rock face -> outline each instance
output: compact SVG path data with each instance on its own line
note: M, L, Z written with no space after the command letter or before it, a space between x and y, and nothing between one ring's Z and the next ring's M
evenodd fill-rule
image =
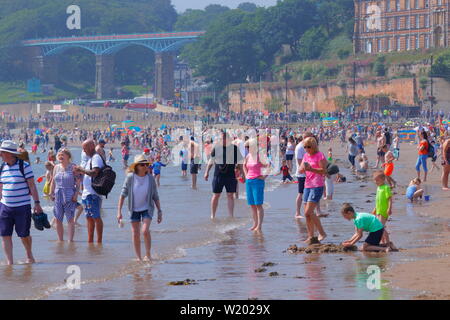
M358 250L356 246L348 247L344 247L343 245L325 244L313 244L306 247L298 247L295 245L291 245L287 250L288 253L295 254L300 254L304 253L308 254L315 253L340 253L356 251Z

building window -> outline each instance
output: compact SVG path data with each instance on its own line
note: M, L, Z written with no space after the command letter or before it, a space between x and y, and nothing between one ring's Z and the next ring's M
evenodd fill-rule
M429 0L424 0L424 4L425 8L429 8Z
M366 43L366 52L368 53L372 53L372 42L369 40L367 40Z
M406 50L410 50L410 38L408 35L406 38Z
M410 29L411 26L410 21L410 16L406 16L408 17L405 17L405 27L406 29Z
M388 38L386 39L386 43L387 51L390 52L391 50L391 42L390 38Z
M388 31L392 29L391 20L392 19L388 18L386 20L386 28Z
M400 17L396 17L396 29L399 30L400 30Z
M382 52L382 42L380 38L379 40L378 38L377 43L378 52Z
M396 10L399 11L400 11L400 0L396 0Z
M397 51L400 51L401 47L400 37L397 37L396 40L396 47Z
M417 9L419 9L419 0L415 0L414 4L414 8Z
M405 6L406 8L405 7L406 10L410 10L410 0L405 0Z
M429 35L425 35L425 48L428 49L430 48Z
M415 49L419 49L420 47L419 36L418 34L415 38Z
M438 5L442 5L442 0L438 0L437 3Z
M419 29L420 27L420 17L421 16L417 15L415 17L416 28Z
M430 17L429 15L425 15L425 27L428 27L426 28L430 27Z
M391 10L390 4L390 0L386 0L386 12L390 12Z

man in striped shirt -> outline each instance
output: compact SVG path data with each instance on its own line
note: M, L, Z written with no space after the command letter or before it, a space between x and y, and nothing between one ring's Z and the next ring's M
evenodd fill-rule
M17 234L21 239L27 254L26 264L35 262L32 252L32 239L30 235L31 221L31 203L30 194L34 200L34 213L43 213L39 200L39 196L34 181L33 172L29 163L19 161L17 156L21 153L17 151L17 145L11 141L3 141L0 148L0 155L3 160L1 167L0 180L1 199L0 204L0 234L2 238L4 250L8 265L13 265L13 249L12 236L14 227Z

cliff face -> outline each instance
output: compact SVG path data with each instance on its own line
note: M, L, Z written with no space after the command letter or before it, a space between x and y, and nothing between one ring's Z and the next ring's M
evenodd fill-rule
M303 86L288 82L288 99L290 111L305 112L325 112L340 111L339 107L336 103L335 98L344 96L353 97L353 83L350 81L346 83L327 83L316 86ZM242 95L242 111L249 110L267 110L267 103L272 100L282 104L284 103L286 91L283 83L263 83L261 91L259 85L243 85L241 89L239 86L230 88L229 94L230 110L237 112L241 111L241 105L240 98ZM357 81L355 88L355 97L362 96L368 98L378 95L388 96L391 102L396 101L401 104L410 105L415 105L414 98L416 94L420 100L421 94L417 88L416 79L412 78L401 78L403 79L385 80L381 80ZM368 109L373 108L373 104L367 103L366 107L363 103L363 108ZM284 105L281 111L284 110Z

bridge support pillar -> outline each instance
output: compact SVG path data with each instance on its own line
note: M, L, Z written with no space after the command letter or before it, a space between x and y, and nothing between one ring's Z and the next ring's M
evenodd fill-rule
M96 99L104 99L113 97L114 93L114 56L110 55L96 55L96 70L95 87Z
M60 60L58 56L43 56L41 50L31 50L30 53L31 69L33 76L40 79L43 84L58 84L59 79L58 75L59 71L59 62Z
M175 87L174 80L174 54L170 52L161 52L155 54L156 86L155 91L157 99L173 100Z

